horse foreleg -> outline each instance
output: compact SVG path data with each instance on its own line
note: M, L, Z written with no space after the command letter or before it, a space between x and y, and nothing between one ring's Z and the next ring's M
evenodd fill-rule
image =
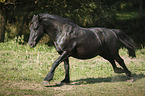
M46 85L47 83L48 82L52 80L54 75L54 72L57 66L63 61L67 58L68 58L68 55L66 51L64 51L59 57L59 58L55 60L51 68L51 69L45 78L43 84Z
M62 84L65 83L67 84L70 83L69 68L69 59L68 58L64 60L64 66L65 72L65 76L64 80L61 81Z

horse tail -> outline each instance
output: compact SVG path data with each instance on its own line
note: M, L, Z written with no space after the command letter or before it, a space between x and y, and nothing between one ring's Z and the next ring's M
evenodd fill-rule
M114 30L117 35L119 39L120 42L127 48L129 52L129 56L133 58L134 57L136 57L135 50L135 44L133 40L128 36L126 34L119 30L115 30L117 31Z

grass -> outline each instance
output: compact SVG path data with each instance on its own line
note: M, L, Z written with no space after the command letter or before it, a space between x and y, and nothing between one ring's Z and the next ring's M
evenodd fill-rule
M13 40L10 41L5 43L0 43L0 96L14 96L16 95L21 96L25 95L34 96L32 95L51 96L57 95L60 96L78 96L82 95L87 96L134 96L138 95L139 96L144 96L145 94L145 57L145 48L136 50L136 53L137 57L133 59L128 58L127 49L120 49L120 53L123 58L124 58L126 65L133 74L134 78L134 82L128 81L125 74L116 74L114 73L110 63L102 58L98 56L92 59L88 60L81 60L75 59L71 57L70 60L70 71L71 83L68 85L59 86L55 86L56 83L60 83L60 82L64 77L64 72L63 63L60 64L57 69L56 69L54 78L51 82L50 86L46 87L42 85L43 80L46 75L50 69L55 59L59 56L56 51L54 47L49 47L46 45L39 45L34 48L31 48L27 45L20 45Z

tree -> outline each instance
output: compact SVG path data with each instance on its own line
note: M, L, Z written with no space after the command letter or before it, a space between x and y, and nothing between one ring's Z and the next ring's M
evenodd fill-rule
M140 0L139 3L139 11L140 17L142 20L143 16L143 0Z
M0 42L4 42L5 36L5 29L7 28L5 28L7 20L7 8L6 7L7 3L6 5L7 0L5 0L5 2L1 0L0 3L0 7L1 5L0 10Z

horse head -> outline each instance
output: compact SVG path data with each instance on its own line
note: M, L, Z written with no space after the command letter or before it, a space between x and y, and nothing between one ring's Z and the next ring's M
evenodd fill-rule
M44 30L40 20L40 16L38 15L34 15L31 22L30 30L30 34L28 43L30 46L31 47L35 47L38 42L41 38L44 33Z

